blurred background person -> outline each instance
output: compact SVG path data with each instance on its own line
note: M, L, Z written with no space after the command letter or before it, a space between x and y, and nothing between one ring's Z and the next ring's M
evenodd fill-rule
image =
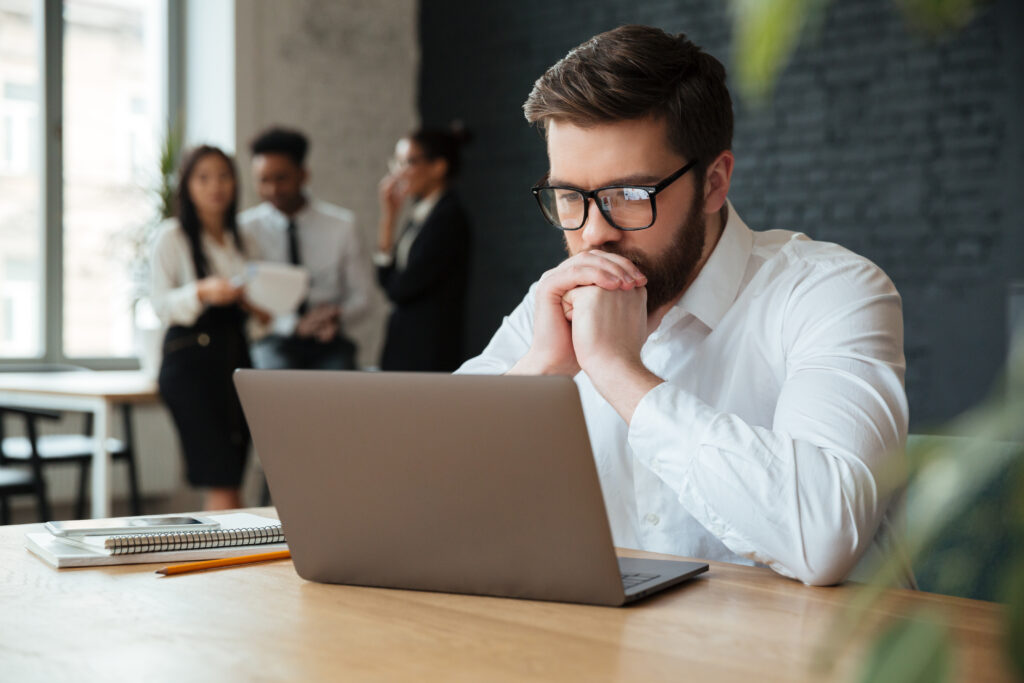
M259 134L251 143L252 167L258 191L263 203L242 213L238 221L243 234L253 245L260 260L291 264L305 267L310 273L310 289L307 297L293 314L279 316L273 321L269 333L254 342L252 352L256 367L267 369L355 369L356 346L344 329L367 312L373 285L369 260L366 256L351 211L311 197L305 188L310 176L306 163L309 141L301 132L280 128L270 128Z
M460 125L447 129L422 128L399 140L389 174L380 183L381 216L378 233L378 251L374 256L379 282L393 306L388 322L380 367L387 371L453 371L462 363L466 289L469 267L471 232L468 217L458 196L451 186L461 167L461 149L472 137ZM413 203L403 211L407 199Z
M217 147L201 146L184 155L177 188L177 217L167 221L156 239L152 261L152 302L157 313L168 328L163 345L163 357L158 380L160 393L172 415L184 453L188 482L205 490L204 510L241 508L240 489L249 443L249 434L232 381L234 369L251 366L246 334L246 321L252 310L245 302L242 288L232 283L232 278L244 272L247 251L236 227L237 177L233 161Z

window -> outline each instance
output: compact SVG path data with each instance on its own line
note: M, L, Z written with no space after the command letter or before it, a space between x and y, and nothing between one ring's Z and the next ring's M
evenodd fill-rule
M140 283L133 282L130 268L141 255L135 252L139 230L155 218L152 190L158 175L158 154L168 118L173 38L169 28L180 3L167 0L0 0L0 359L28 358L93 364L98 359L122 358L121 367L128 367L134 355L132 305Z
M0 4L0 357L37 357L43 354L42 309L44 245L41 207L42 187L38 162L39 117L40 47L36 41L38 17L35 0L3 0Z
M132 285L124 246L128 236L152 219L155 211L147 188L152 186L157 170L159 142L164 119L165 99L160 87L165 62L160 49L163 42L160 4L151 0L64 0L64 62L63 87L64 119L64 207L63 226L64 288L63 347L68 358L133 356Z

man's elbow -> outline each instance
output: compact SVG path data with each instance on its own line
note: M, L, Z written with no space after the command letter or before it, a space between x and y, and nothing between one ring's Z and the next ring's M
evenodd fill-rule
M818 568L811 568L796 577L805 584L811 586L831 586L841 584L846 578L852 569L853 564L837 563Z
M807 585L816 586L830 586L842 583L854 569L861 554L857 539L843 533L834 533L827 536L822 536L805 543L802 561L790 570L794 577Z

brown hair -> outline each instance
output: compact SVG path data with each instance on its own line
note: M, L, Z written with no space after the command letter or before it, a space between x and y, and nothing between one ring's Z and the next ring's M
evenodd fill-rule
M725 84L726 72L722 63L690 41L684 34L670 35L659 29L645 26L627 25L595 36L572 50L537 80L523 107L527 120L545 129L548 120L565 121L581 127L651 116L665 119L668 127L668 140L673 149L688 160L697 160L702 169L720 153L731 148L733 121L731 98Z
M419 146L424 156L430 160L443 159L447 164L445 180L450 180L457 176L461 166L461 148L473 140L473 134L465 128L460 121L454 121L447 129L441 128L420 128L408 135L407 139Z

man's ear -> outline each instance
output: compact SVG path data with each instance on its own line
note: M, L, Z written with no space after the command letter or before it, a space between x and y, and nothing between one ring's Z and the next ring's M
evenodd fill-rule
M711 214L720 211L726 200L734 167L734 156L730 150L724 150L706 167L704 187L705 213Z

